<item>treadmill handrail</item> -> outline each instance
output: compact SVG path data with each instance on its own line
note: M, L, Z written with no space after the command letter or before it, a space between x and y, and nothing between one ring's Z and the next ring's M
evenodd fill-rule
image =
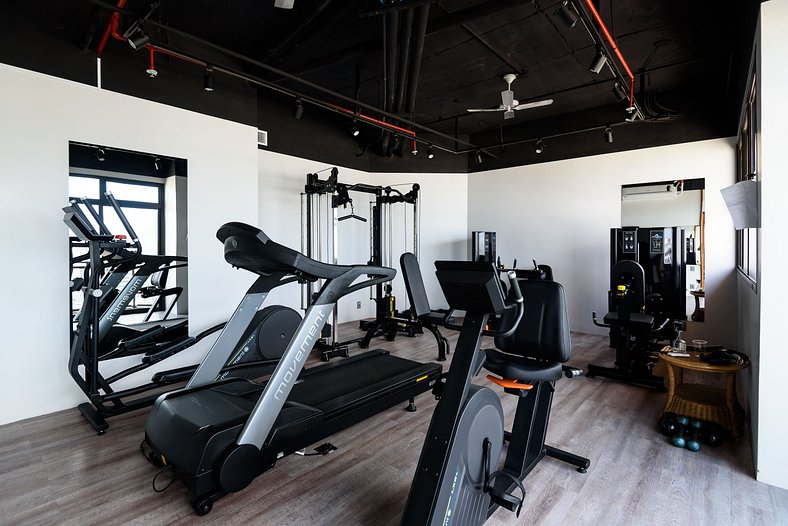
M256 403L237 441L239 445L249 444L261 449L286 401L313 347L339 298L356 290L392 279L396 274L396 270L384 267L358 265L345 268L349 269L339 276L325 282L313 304L309 307L274 371L268 381L262 394ZM359 283L353 284L356 279L366 274L371 277Z

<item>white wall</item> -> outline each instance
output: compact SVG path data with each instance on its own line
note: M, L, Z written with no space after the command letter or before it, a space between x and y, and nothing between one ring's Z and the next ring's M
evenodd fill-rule
M259 201L259 220L256 224L277 243L301 251L301 195L304 191L307 173L320 172L320 179L327 179L331 165L263 150L258 151ZM343 221L338 224L338 263L343 264L366 264L369 259L368 227L370 223L363 223L356 221ZM340 300L338 304L338 318L340 323L374 316L374 303L369 300L369 292L357 291ZM277 303L300 309L301 305L299 284L290 284L274 290L265 304ZM369 183L369 173L348 168L338 167L338 181L344 183ZM366 194L352 192L356 215L368 217L368 199ZM340 209L340 217L351 211ZM358 301L362 302L362 309L355 308Z
M0 85L4 86L0 100L0 222L0 271L5 283L0 311L4 326L0 351L6 374L0 386L0 424L72 407L86 399L66 372L69 336L67 283L68 231L62 220L61 207L67 204L68 144L71 140L184 158L188 161L190 291L189 306L192 333L228 317L250 280L249 276L234 273L224 261L221 244L215 239L215 231L227 220L257 221L257 173L256 130L250 127L0 64ZM173 366L195 361L195 355L182 355L167 364Z
M527 267L533 259L553 267L555 277L566 289L571 326L574 331L603 334L604 330L595 327L591 321L591 311L606 312L609 283L609 229L621 226L621 185L655 181L704 177L706 188L706 321L702 323L689 322L688 338L701 337L713 342L731 346L736 345L735 238L731 220L718 190L735 182L734 144L731 139L712 140L545 163L473 174L469 176L468 199L468 231L489 230L497 232L497 251L507 266L517 257L519 266Z
M393 174L369 173L338 166L340 182L392 186L404 193L410 190L412 182L420 185L421 228L420 257L427 293L435 309L446 305L434 274L433 262L437 259L465 259L467 255L467 210L463 204L467 202L467 174ZM259 164L260 226L275 242L301 250L301 224L300 195L304 189L307 174L331 168L331 165L260 150L258 156ZM366 264L370 257L369 241L370 237L369 195L352 191L355 214L367 218L367 223L349 220L338 223L338 258L340 264ZM394 255L391 265L399 273L392 286L400 311L408 306L405 289L400 274L399 255L406 250L414 250L410 236L412 225L412 205L396 204L390 207L392 215L392 251ZM340 300L338 316L340 323L374 317L375 306L367 289L352 294ZM268 301L281 303L299 309L300 305L299 286L289 285L272 293ZM323 180L330 174L326 171L319 174ZM351 212L340 208L340 217ZM358 301L362 303L362 309L355 308Z
M761 197L760 262L757 293L760 297L760 311L746 313L749 320L753 314L760 317L760 340L757 350L758 400L756 424L757 456L756 466L758 480L788 489L788 452L784 446L788 441L788 420L785 415L785 401L788 396L785 373L788 368L788 354L785 349L785 304L788 293L785 265L788 255L785 239L785 230L788 223L785 201L788 190L786 137L788 139L788 101L785 96L788 85L788 70L785 66L785 58L788 54L788 36L785 31L788 20L788 2L772 0L761 4L760 29L759 86L760 108ZM744 301L752 306L752 297L745 297Z
M434 261L439 260L467 260L469 239L468 228L468 209L463 204L468 202L468 174L381 174L371 174L371 183L395 187L404 193L410 190L412 183L419 183L420 219L420 235L418 256L427 296L433 309L448 307L435 274ZM411 224L412 207L392 207L393 216L392 223L400 226L393 240L394 260L391 265L397 269L398 275L393 285L393 289L399 310L403 310L409 306L399 263L399 257L405 250L413 252L413 245L409 236L411 228L405 229L401 225Z

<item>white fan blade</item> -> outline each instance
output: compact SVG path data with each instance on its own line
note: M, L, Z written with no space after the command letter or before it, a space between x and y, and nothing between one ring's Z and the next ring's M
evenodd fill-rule
M506 120L515 118L515 113L513 110L509 110L504 113L504 119Z
M531 102L520 104L513 109L517 110L527 109L534 108L549 105L553 103L553 99L547 99L539 101Z
M501 92L502 102L503 107L512 107L514 99L514 94L512 90L504 90Z
M505 111L505 108L497 108L491 109L493 108L489 108L487 109L467 109L468 112L494 112Z

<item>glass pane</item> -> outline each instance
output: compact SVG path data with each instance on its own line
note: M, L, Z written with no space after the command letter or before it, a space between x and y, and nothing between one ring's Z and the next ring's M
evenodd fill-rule
M107 182L107 190L112 192L117 200L122 200L143 202L152 203L158 203L159 199L158 185L151 185L131 184L115 182Z
M159 254L158 220L159 216L157 210L123 207L122 209L132 227L135 231L142 245L142 250L143 254ZM110 207L104 207L104 220L110 231L114 234L126 234L126 232L117 216Z
M748 275L754 280L756 280L757 274L757 230L754 228L750 228L748 236L748 248L749 252L748 257Z
M87 197L93 199L99 199L99 187L100 183L98 179L73 176L69 176L69 197Z

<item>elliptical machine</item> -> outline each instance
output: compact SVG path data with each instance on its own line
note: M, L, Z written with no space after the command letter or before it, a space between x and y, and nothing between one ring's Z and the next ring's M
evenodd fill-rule
M427 434L401 523L405 525L471 526L481 524L500 506L519 514L525 494L523 480L545 455L573 464L583 474L591 465L587 459L544 444L555 381L563 376L579 376L583 371L562 365L569 357L571 347L563 288L557 282L544 280L518 280L514 272L507 272L512 302L507 306L497 270L492 263L437 261L436 273L450 308L466 311L453 359ZM498 395L491 389L470 383L483 367L500 377L486 377L519 398L512 431L504 431L504 415ZM503 316L498 325L502 331L485 330L491 314ZM497 349L481 350L484 335L496 337ZM509 442L503 469L497 469L504 439ZM526 303L524 307L521 285L525 290ZM514 495L519 488L522 498Z

